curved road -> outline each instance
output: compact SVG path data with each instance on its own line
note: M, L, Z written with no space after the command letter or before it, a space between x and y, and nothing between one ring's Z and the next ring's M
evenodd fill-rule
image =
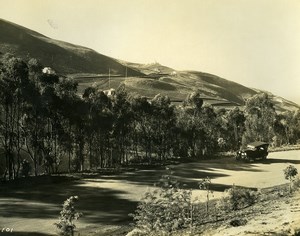
M0 192L0 227L14 228L15 235L26 235L30 232L46 233L43 235L49 235L55 233L55 228L53 224L57 219L63 201L68 197L72 195L79 195L78 210L83 212L84 216L79 221L77 226L81 229L104 229L113 226L127 225L131 220L127 213L133 213L138 202L146 191L154 185L166 172L164 167L152 168L123 173L119 175L102 176L98 176L86 178L76 181L64 182L57 184L49 183L30 186L25 186L20 189L11 188L7 191ZM270 153L266 161L260 161L249 163L238 162L231 158L226 158L210 160L203 160L191 163L184 163L176 165L169 165L170 169L174 172L174 176L189 189L193 190L194 196L204 193L198 189L198 183L204 178L208 176L212 179L212 188L214 191L214 197L220 196L226 188L230 188L234 184L240 186L255 188L264 188L289 182L284 179L283 170L290 164L294 165L300 172L300 150L292 151Z
M294 151L276 152L270 153L266 161L261 161L258 160L250 163L238 162L232 159L210 160L204 163L192 163L180 165L174 168L176 174L176 170L180 173L183 169L198 170L195 174L193 180L198 181L206 175L210 177L212 182L212 187L215 191L215 197L221 195L224 190L232 185L240 186L258 189L265 188L288 183L284 176L283 170L289 165L294 165L298 170L300 175L300 150L292 150Z
M218 173L226 175L215 179L214 180L215 183L224 184L233 184L247 187L260 188L264 188L283 184L288 182L284 178L283 170L289 165L293 165L300 171L300 150L293 150L295 151L278 152L270 153L266 161L258 161L249 163L245 163L237 162L233 163L231 168L227 166L230 163L226 163L225 167L220 166L220 168L212 168L211 172L217 171Z

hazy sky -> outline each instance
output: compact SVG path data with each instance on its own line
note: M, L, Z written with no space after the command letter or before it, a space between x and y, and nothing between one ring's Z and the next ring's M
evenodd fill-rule
M247 86L270 91L300 104L300 0L84 0L0 0L0 17L32 29L53 38L93 48L100 53L116 58L133 62L148 63L157 62L181 70L186 69L197 70L211 73Z

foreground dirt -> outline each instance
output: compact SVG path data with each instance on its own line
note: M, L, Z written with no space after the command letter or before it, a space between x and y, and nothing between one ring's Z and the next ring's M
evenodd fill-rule
M226 236L233 235L300 235L300 193L299 191L292 196L282 196L282 190L278 190L275 188L268 193L267 199L262 199L262 201L253 206L238 213L237 218L233 215L231 219L228 219L221 223L208 225L204 230L196 234L207 235L222 235ZM246 224L244 225L234 227L230 224L235 218Z
M192 230L190 229L178 232L172 234L172 236L227 236L262 235L289 236L300 236L300 191L294 192L293 194L289 194L287 185L278 186L261 190L258 200L253 206L237 211L220 216L218 219L213 219L208 223L196 226ZM128 233L127 236L140 236L145 234L140 234L138 230L135 229ZM157 233L152 235L151 236L157 235Z

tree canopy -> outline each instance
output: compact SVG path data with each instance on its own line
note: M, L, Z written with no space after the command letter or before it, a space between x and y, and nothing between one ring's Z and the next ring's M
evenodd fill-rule
M78 83L72 79L54 74L46 74L41 71L43 67L37 60L32 58L27 61L9 54L4 54L0 61L0 126L1 148L4 152L0 157L0 170L4 179L14 179L26 174L31 170L34 175L55 173L61 171L72 171L95 170L99 168L113 168L138 162L145 164L157 162L165 162L171 158L201 158L213 155L219 151L237 150L242 145L255 140L268 142L274 145L289 144L296 143L300 137L300 111L294 112L276 113L271 100L266 93L260 93L248 99L244 109L237 107L229 110L216 108L203 102L200 91L195 91L187 96L186 100L181 105L174 105L168 96L159 94L151 99L127 92L124 84L120 86L113 95L107 95L96 86L86 88L81 97L77 91Z

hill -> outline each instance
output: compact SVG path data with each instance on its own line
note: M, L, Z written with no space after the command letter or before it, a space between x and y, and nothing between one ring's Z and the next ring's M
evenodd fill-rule
M260 90L249 88L235 82L221 78L212 74L195 71L178 71L158 63L146 64L133 63L115 59L101 54L93 50L88 48L49 38L39 33L7 21L0 19L0 55L8 52L24 58L29 57L37 58L43 65L52 67L58 73L72 77L79 82L79 92L81 93L86 87L94 85L103 90L111 88L116 88L123 83L128 91L152 98L157 94L168 95L174 103L183 101L189 94L197 89L201 91L204 101L214 106L225 107L225 108L240 105L244 105L246 99L260 92ZM294 110L299 109L299 105L285 99L269 93L273 100L278 111ZM110 77L108 74L110 70Z
M4 20L0 19L0 53L4 54L8 52L23 57L31 57L39 59L44 66L50 66L58 72L62 74L85 73L90 73L99 74L108 73L108 68L110 68L112 74L124 75L126 68L116 60L107 56L100 54L93 50L88 48L52 39L26 28ZM128 68L127 71L128 74L134 76L143 75L139 72Z

